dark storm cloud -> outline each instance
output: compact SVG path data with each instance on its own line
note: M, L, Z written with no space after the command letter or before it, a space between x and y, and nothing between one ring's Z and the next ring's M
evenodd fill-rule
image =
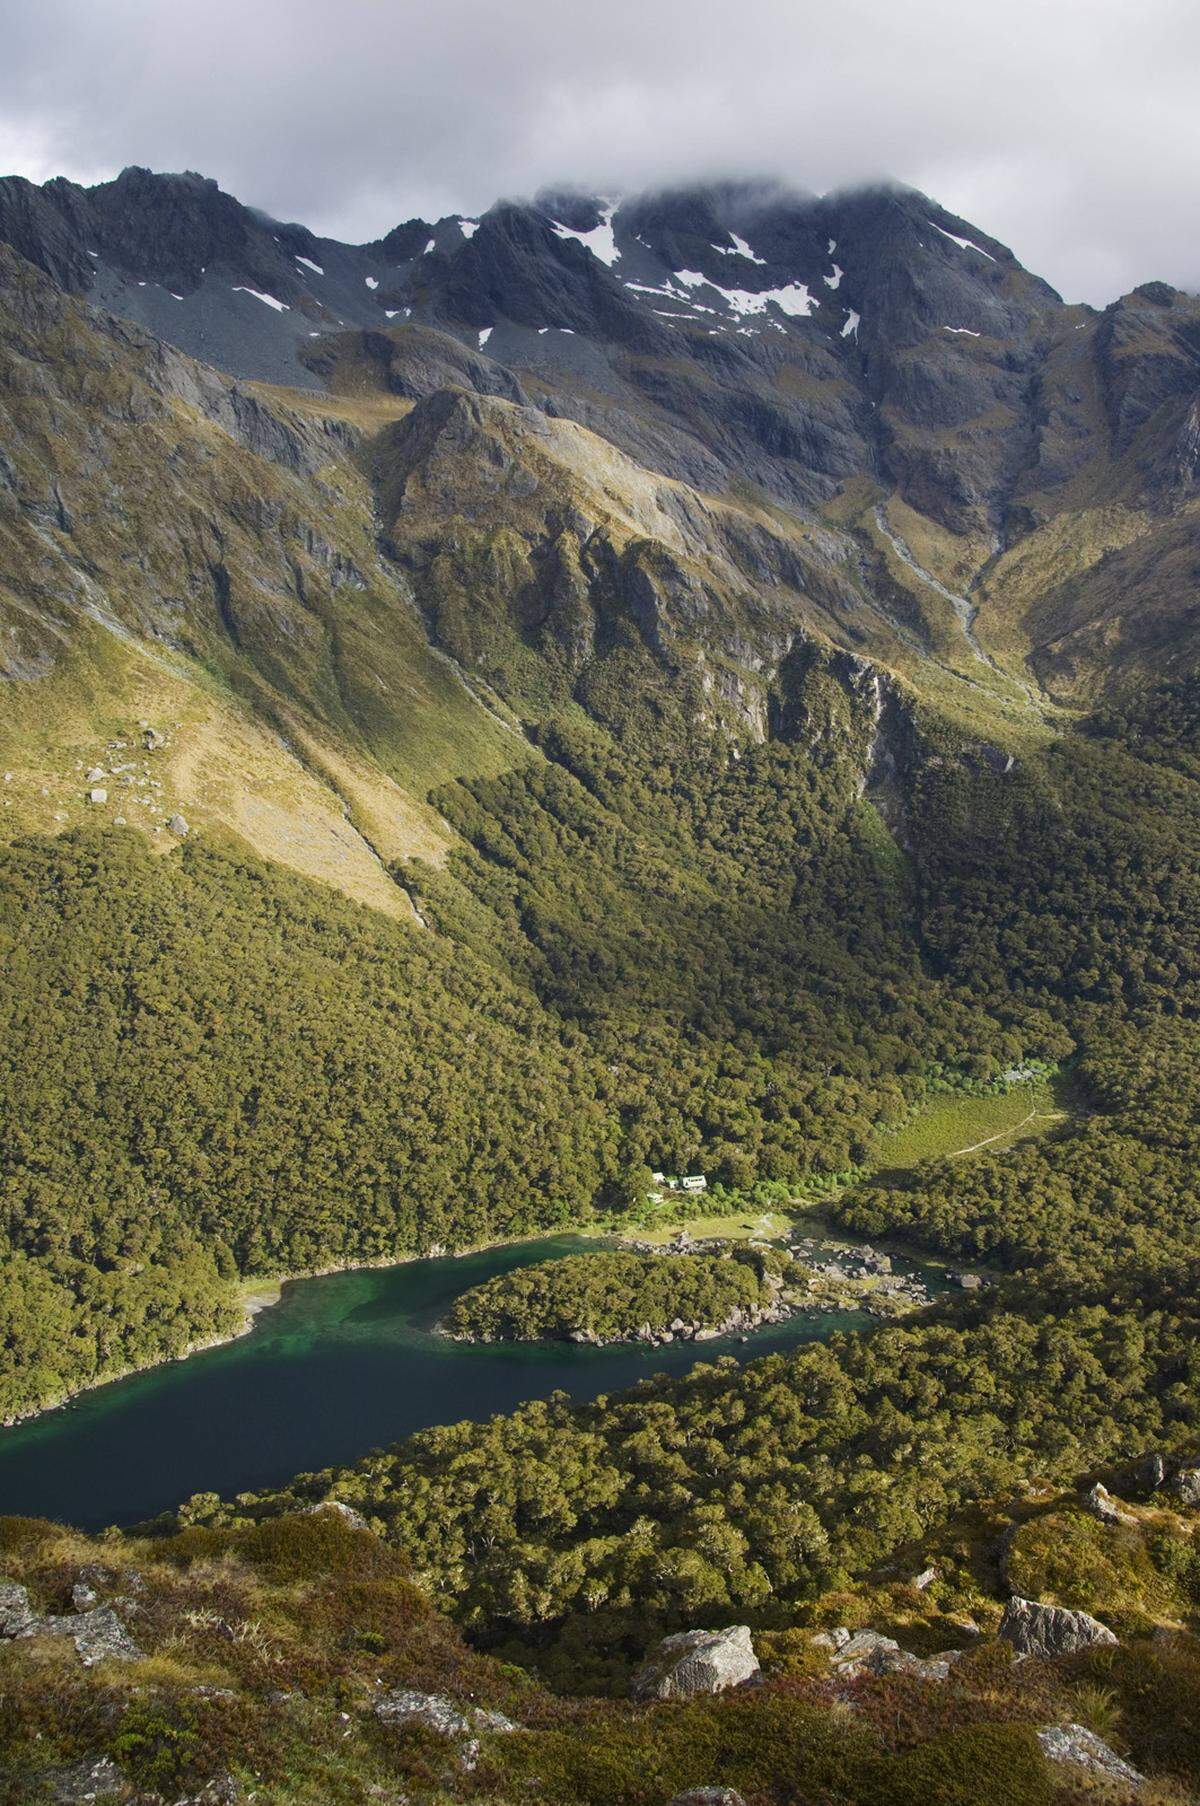
M916 184L1007 242L1069 297L1101 302L1150 276L1200 288L1200 110L1195 103L1200 13L1188 0L958 0L510 0L162 0L0 0L0 166L40 178L60 172L95 180L130 162L208 172L241 198L339 237L366 238L415 213L476 212L500 194L527 193L547 182L625 189L716 173L777 174L816 191L887 175Z

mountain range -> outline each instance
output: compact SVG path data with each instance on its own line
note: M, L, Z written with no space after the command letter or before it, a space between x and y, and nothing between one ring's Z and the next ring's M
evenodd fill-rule
M1194 669L1192 553L1200 422L1196 409L1200 303L1152 281L1102 311L1067 305L996 240L917 193L893 187L818 199L774 184L731 184L610 201L569 192L495 206L479 219L410 220L369 246L347 246L268 219L201 178L130 170L100 187L0 181L0 406L0 667L23 695L12 719L23 736L99 622L105 659L155 665L177 697L215 670L244 693L224 743L247 736L304 797L293 864L315 870L325 841L355 894L383 896L373 856L336 818L360 806L375 824L385 859L436 844L426 780L495 769L513 754L514 729L570 701L592 710L625 635L661 678L695 680L708 724L764 739L788 716L788 670L812 648L833 648L928 693L983 740L1043 733L1097 696ZM173 801L218 814L274 854L287 836L194 753L172 780ZM280 745L273 713L300 707L304 726L354 766L341 785ZM28 826L78 812L38 762L7 801ZM107 670L83 712L116 695ZM446 734L446 691L466 720Z
M1063 1805L1129 1788L1167 1806L1200 1798L1198 1237L1200 1226L1200 495L1200 300L1152 280L1101 310L1066 303L996 238L896 185L818 197L776 182L724 182L618 199L562 190L344 245L264 216L202 177L133 169L99 186L0 182L0 1420L13 1424L108 1380L241 1334L263 1281L507 1245L552 1230L639 1234L698 1207L755 1233L774 1208L935 1261L963 1282L909 1288L896 1321L839 1320L763 1356L743 1348L585 1405L535 1392L517 1412L430 1429L355 1464L291 1478L253 1450L253 1491L197 1493L131 1540L0 1515L0 1794L129 1802L548 1801L550 1806ZM889 1286L891 1256L872 1246L864 1273Z

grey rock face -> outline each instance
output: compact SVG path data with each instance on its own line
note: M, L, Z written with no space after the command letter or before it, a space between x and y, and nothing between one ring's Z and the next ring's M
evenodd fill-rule
M1075 1764L1135 1788L1143 1785L1144 1777L1120 1757L1097 1735L1085 1727L1073 1722L1043 1728L1036 1733L1044 1755L1051 1761Z
M1114 1633L1090 1614L1042 1604L1013 1595L1006 1607L997 1634L1011 1643L1018 1654L1049 1658L1071 1653L1098 1644L1115 1644L1118 1640Z
M742 1624L717 1631L691 1631L665 1638L637 1672L631 1686L635 1699L686 1697L697 1694L712 1694L745 1684L760 1673L760 1665L753 1649L750 1628Z
M897 1642L871 1629L865 1629L851 1634L845 1641L838 1644L832 1659L835 1667L842 1670L859 1668L869 1661L875 1663L901 1651Z
M85 1667L106 1660L133 1661L142 1659L143 1653L133 1640L112 1606L102 1606L75 1616L51 1617L38 1621L26 1635L41 1633L70 1636Z
M384 1693L375 1701L374 1714L383 1724L399 1729L419 1727L450 1739L455 1743L457 1763L465 1771L472 1771L478 1762L480 1736L486 1734L504 1734L516 1732L520 1728L502 1714L482 1708L461 1707L445 1696L400 1689Z

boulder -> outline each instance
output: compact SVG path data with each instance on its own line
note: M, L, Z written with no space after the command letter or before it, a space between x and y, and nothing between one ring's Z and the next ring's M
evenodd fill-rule
M445 1737L455 1743L457 1764L465 1771L473 1771L478 1761L480 1736L489 1733L513 1733L520 1727L500 1713L477 1707L460 1707L444 1695L426 1694L404 1688L381 1693L374 1706L375 1715L383 1724L396 1728L420 1727Z
M1166 1466L1162 1455L1156 1452L1150 1452L1137 1465L1134 1475L1134 1485L1140 1491L1148 1494L1157 1490L1163 1485L1166 1475Z
M644 1700L713 1694L742 1685L758 1676L761 1667L753 1649L750 1628L742 1624L715 1631L698 1630L676 1634L663 1640L633 1677L632 1696Z
M1120 1757L1091 1730L1072 1722L1042 1728L1036 1734L1045 1757L1051 1761L1074 1764L1134 1788L1141 1787L1145 1777Z
M1101 1483L1097 1482L1086 1493L1083 1500L1084 1508L1092 1515L1102 1522L1115 1525L1132 1525L1138 1521L1134 1515L1121 1509L1108 1491Z
M1170 1489L1179 1503L1188 1508L1200 1507L1200 1467L1194 1466L1180 1469L1172 1480Z
M947 1651L928 1658L921 1658L901 1648L895 1640L869 1629L849 1635L843 1632L828 1633L832 1665L837 1674L850 1678L866 1673L878 1675L904 1673L918 1679L943 1680L947 1678L951 1663L958 1659L959 1651ZM813 1641L820 1644L824 1639L818 1638Z
M91 804L100 805L107 803L108 797L107 789L101 786L97 786L90 789L87 794L87 799Z
M812 1638L813 1647L826 1648L838 1652L850 1642L852 1634L848 1627L840 1626L819 1633Z
M299 1515L316 1515L322 1513L334 1513L349 1527L358 1530L368 1530L369 1526L366 1520L358 1511L341 1501L333 1499L326 1499L304 1509Z
M1052 1658L1099 1644L1116 1644L1118 1640L1112 1631L1088 1613L1038 1603L1015 1595L1008 1601L997 1634L1010 1643L1018 1655Z
M837 1646L833 1659L834 1666L839 1669L858 1668L869 1659L875 1659L881 1655L899 1651L898 1642L871 1629L864 1629L854 1633Z
M37 1628L52 1628L52 1634L69 1635L84 1666L91 1666L104 1660L135 1661L143 1659L143 1652L135 1643L113 1607L106 1605L76 1615L43 1620Z
M180 813L174 813L168 818L167 825L170 832L181 838L186 837L190 830L186 820Z

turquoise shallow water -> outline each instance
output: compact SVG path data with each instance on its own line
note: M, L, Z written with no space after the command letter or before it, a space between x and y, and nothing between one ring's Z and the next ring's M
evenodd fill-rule
M278 1305L260 1314L251 1333L235 1342L97 1389L64 1408L0 1433L0 1512L44 1515L90 1529L142 1520L201 1490L231 1494L280 1482L299 1472L346 1462L431 1424L482 1418L559 1390L586 1400L655 1373L679 1373L722 1352L743 1360L872 1321L846 1313L794 1320L759 1331L747 1341L661 1347L463 1346L433 1334L433 1326L455 1294L502 1270L598 1245L576 1236L559 1236L469 1255L289 1282Z

